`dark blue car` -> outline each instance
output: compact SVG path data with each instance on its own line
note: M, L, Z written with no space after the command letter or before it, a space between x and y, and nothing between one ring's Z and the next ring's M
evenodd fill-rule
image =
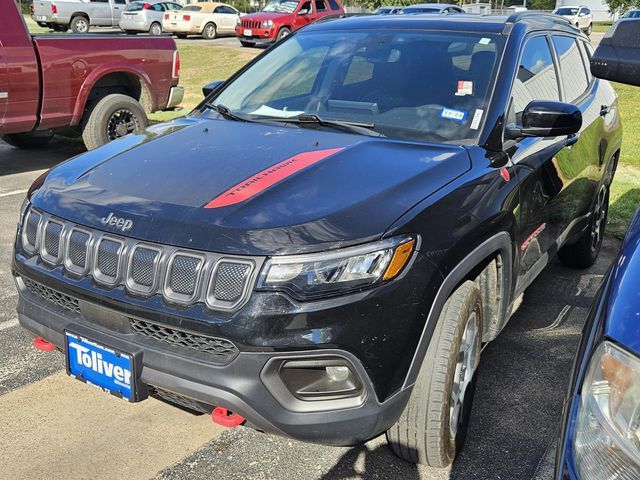
M640 290L637 283L640 276L640 209L632 221L618 256L605 279L587 320L578 350L564 415L562 431L556 461L556 479L640 479ZM640 87L640 54L637 39L640 34L640 20L623 19L609 31L594 54L591 63L591 71L595 76Z

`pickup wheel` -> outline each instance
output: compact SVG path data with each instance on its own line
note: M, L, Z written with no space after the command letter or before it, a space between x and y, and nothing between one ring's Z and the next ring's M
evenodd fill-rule
M593 265L597 259L599 253L603 242L608 213L609 201L609 191L607 185L602 185L600 189L591 215L591 219L588 227L576 243L563 246L558 252L558 257L564 265L573 268L584 269Z
M387 439L394 453L401 458L412 463L426 464L433 467L446 467L452 463L456 454L463 446L470 414L476 376L475 372L480 359L482 328L482 303L481 294L475 282L466 281L448 299L439 318L410 399L399 419L386 433Z
M215 39L216 37L217 32L216 25L212 22L208 22L205 26L202 31L202 36L203 38L208 40Z
M35 149L42 148L48 145L54 135L52 129L43 131L23 133L2 135L0 138L10 145L14 147L25 149Z
M244 47L255 47L255 43L254 42L250 42L242 40L240 40L241 45Z
M85 114L85 118L83 122L82 137L85 145L88 150L94 149L106 143L148 126L148 121L145 111L138 101L126 95L120 94L109 94L90 105Z
M155 22L150 26L149 33L151 35L157 36L162 34L162 27L159 23Z
M276 41L279 41L288 36L291 32L292 31L288 28L286 27L282 27L278 32L276 39Z
M84 16L79 15L72 18L70 23L70 27L73 32L77 34L83 34L89 32L90 23L88 18Z

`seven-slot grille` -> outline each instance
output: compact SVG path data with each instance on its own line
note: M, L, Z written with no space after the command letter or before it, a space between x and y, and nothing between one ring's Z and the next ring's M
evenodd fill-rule
M261 23L260 21L246 20L241 20L241 26L244 28L261 28Z
M247 300L257 272L263 260L259 258L230 257L212 253L186 250L175 247L147 243L82 227L30 208L25 216L21 237L22 250L28 255L39 254L41 259L49 266L63 265L67 272L79 277L91 275L97 283L106 287L125 286L127 291L132 294L146 296L161 294L167 302L183 305L189 305L201 302L216 310L234 310Z

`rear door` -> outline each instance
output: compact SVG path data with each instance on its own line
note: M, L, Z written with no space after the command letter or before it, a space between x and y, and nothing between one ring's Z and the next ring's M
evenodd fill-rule
M112 14L111 23L112 26L117 26L121 18L123 12L127 5L127 0L112 0L111 6L112 10Z

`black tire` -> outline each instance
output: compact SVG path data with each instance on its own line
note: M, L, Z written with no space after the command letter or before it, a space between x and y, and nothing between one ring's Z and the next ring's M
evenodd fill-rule
M447 301L439 318L409 401L398 421L386 433L387 439L394 453L399 457L412 463L426 464L433 467L445 467L451 464L464 444L475 386L476 372L480 356L482 329L482 303L481 294L475 282L467 281L458 288ZM461 395L454 396L455 387L462 390ZM461 363L469 362L469 368L461 368ZM461 404L453 403L455 398L461 398ZM463 380L458 384L454 379Z
M46 147L53 137L53 131L49 130L44 131L23 133L2 135L0 138L13 147L24 149L37 149Z
M185 39L187 38L187 34L176 34L176 37L180 39Z
M89 19L85 16L81 15L77 15L71 19L70 27L73 33L80 34L88 33L90 28L90 24Z
M586 33L587 36L591 36L593 27L592 24L593 23L590 23L585 33Z
M240 40L241 45L244 47L255 47L255 43L254 42L250 42L242 40Z
M52 27L53 30L57 32L65 32L69 29L69 25L53 24Z
M291 33L291 31L289 28L285 27L282 27L278 32L276 39L276 41L280 41Z
M207 40L211 40L216 38L217 32L217 28L214 22L208 22L204 27L202 31L202 37Z
M157 22L153 22L149 29L149 34L152 35L157 36L162 34L162 25Z
M609 202L609 190L607 185L602 185L598 193L592 212L591 219L587 228L577 242L570 245L563 246L558 252L558 257L564 265L572 268L583 269L587 268L593 265L597 259L599 253L603 242L608 214Z
M138 101L126 95L120 94L110 94L93 103L87 110L83 119L82 136L85 145L88 150L94 149L106 143L148 126L148 121L145 111Z

